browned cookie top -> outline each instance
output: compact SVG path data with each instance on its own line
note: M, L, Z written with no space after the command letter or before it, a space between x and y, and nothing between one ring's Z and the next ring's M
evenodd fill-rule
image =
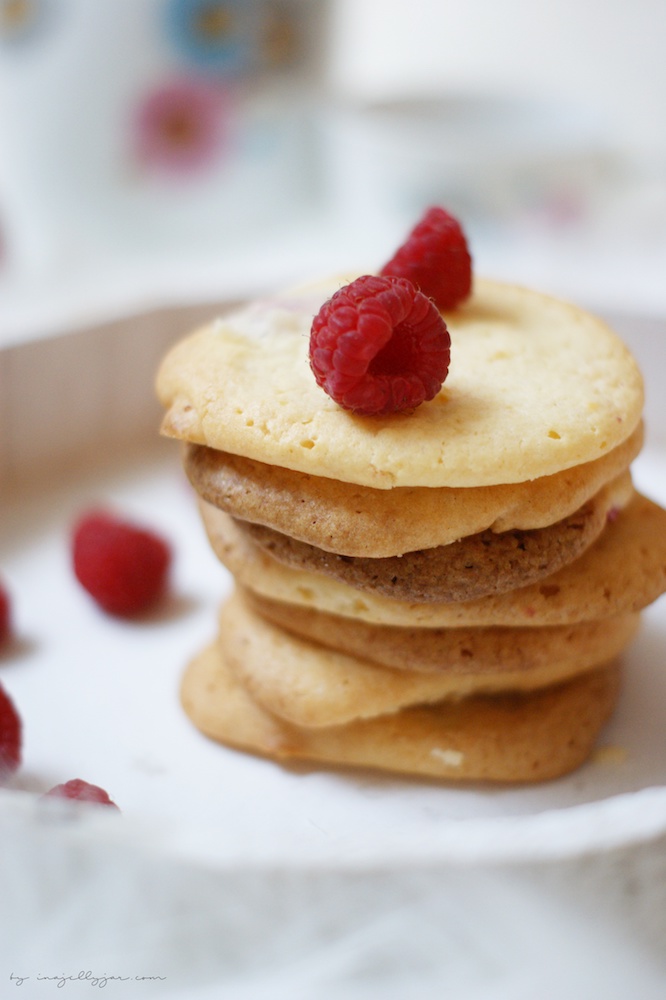
M219 642L222 655L237 679L251 696L271 713L297 725L316 728L343 725L358 719L367 719L392 713L410 706L432 704L480 695L527 692L549 687L581 675L595 667L582 656L578 662L554 662L525 671L504 670L479 674L459 674L454 671L422 672L390 668L298 636L263 618L237 593L223 604L219 614Z
M356 589L319 573L311 573L283 565L251 541L247 534L240 531L230 516L201 501L201 514L213 551L241 584L266 597L377 624L413 627L531 626L560 625L606 618L643 609L666 591L666 510L637 493L622 512L610 521L595 543L576 560L548 578L508 592L469 601L420 603L396 600Z
M516 484L462 488L399 487L391 490L379 490L291 470L198 445L188 445L184 450L185 471L200 497L233 516L264 525L322 549L346 555L378 558L450 543L488 529L501 532L516 528L528 530L547 526L575 512L610 481L626 470L642 446L643 428L640 424L628 440L596 460L540 479Z
M318 548L262 525L237 520L237 526L279 561L293 568L322 573L356 588L409 602L465 601L512 590L546 577L576 559L600 534L606 522L608 511L617 501L626 502L631 492L631 478L627 473L590 500L574 514L550 526L530 531L515 530L499 533L485 531L448 545L408 552L404 555L376 559L338 555Z
M246 588L241 588L243 602L258 615L300 637L359 658L401 671L448 673L460 678L475 675L482 681L487 674L535 674L541 676L548 671L573 674L614 659L632 639L639 625L640 613L619 614L606 619L536 628L518 626L429 628L383 625L333 614L313 608L268 598Z

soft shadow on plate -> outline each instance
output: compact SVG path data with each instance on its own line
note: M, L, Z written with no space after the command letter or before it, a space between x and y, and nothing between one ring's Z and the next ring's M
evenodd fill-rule
M199 599L186 594L170 593L153 608L145 613L129 620L142 627L158 625L179 620L194 612L202 603Z
M0 650L0 668L4 670L25 660L31 656L39 647L39 643L35 638L19 634L12 636Z
M449 782L384 773L366 768L339 768L303 762L268 762L298 783L312 781L329 783L358 804L362 801L388 804L397 794L404 804L404 820L423 812L434 818L458 820L483 816L527 815L579 806L654 787L666 786L666 671L663 667L664 627L654 613L642 623L639 634L623 657L624 681L618 706L613 717L606 725L588 762L569 775L535 785L509 784L498 785L485 782Z

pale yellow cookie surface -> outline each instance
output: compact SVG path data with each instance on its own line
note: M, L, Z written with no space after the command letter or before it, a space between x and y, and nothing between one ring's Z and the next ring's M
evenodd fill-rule
M334 281L258 303L211 324L173 348L162 363L157 382L158 394L167 411L162 430L172 436L289 469L381 489L406 486L473 487L527 481L598 459L628 438L639 423L643 402L642 380L635 361L621 341L598 319L568 304L521 288L477 279L471 299L446 317L453 343L450 373L437 397L410 413L381 418L359 418L340 408L317 385L308 363L308 341L312 317L342 282Z
M431 703L482 693L535 690L569 679L605 662L582 644L577 656L574 635L570 644L573 648L558 662L556 648L549 657L549 633L540 636L545 662L528 670L484 670L474 673L451 670L429 673L384 667L295 636L263 619L249 608L238 594L223 605L219 615L219 642L222 654L235 676L256 701L273 714L303 727L327 727L392 713L408 706Z
M233 519L202 501L200 505L205 527L213 549L221 560L242 584L264 596L378 624L427 627L557 625L594 620L640 610L658 598L666 588L666 511L637 493L629 504L580 558L546 579L514 591L464 602L412 604L360 591L319 574L292 569L279 563L235 528Z
M321 729L298 727L279 719L261 707L237 681L216 644L212 644L191 662L182 680L181 699L186 714L201 732L222 744L279 760L297 759L335 765L366 767L451 781L538 782L571 772L588 758L603 725L616 704L620 678L618 669L600 669L563 684L525 695L482 696L426 707L412 708L387 716Z

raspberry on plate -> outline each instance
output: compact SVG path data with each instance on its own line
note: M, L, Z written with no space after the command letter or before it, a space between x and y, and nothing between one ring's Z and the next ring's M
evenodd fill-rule
M167 543L154 533L103 511L94 511L84 515L75 526L72 541L72 552L74 572L78 580L103 610L113 615L124 617L136 616L152 607L166 590L168 573L171 561L171 550Z
M465 235L458 221L441 207L434 206L429 208L390 261L381 269L380 274L406 278L413 282L422 293L432 299L440 310L452 309L470 295L472 282L472 264Z
M18 768L21 762L22 736L22 726L20 717L12 701L0 684L0 783L7 780Z
M105 805L118 809L116 803L111 800L107 792L99 786L89 783L81 779L73 779L55 786L44 794L43 798L61 798Z
M450 337L443 319L431 301L404 278L365 275L340 289L322 307L312 323L309 349L311 367L317 382L335 402L356 414L379 416L413 409L438 393L447 375L450 361Z

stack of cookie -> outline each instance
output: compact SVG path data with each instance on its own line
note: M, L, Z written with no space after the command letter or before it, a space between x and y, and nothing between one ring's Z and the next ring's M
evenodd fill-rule
M636 631L640 611L666 590L666 512L634 491L628 466L642 447L642 380L632 354L602 322L572 306L521 288L476 279L471 297L444 316L452 342L450 374L438 395L411 412L374 417L349 413L326 395L314 379L307 354L312 317L345 280L340 278L254 303L202 329L173 348L159 369L158 394L167 410L162 432L185 442L184 467L199 497L202 516L213 550L235 578L235 591L221 609L218 639L188 665L181 688L184 708L198 729L221 743L272 757L371 767L450 780L537 781L565 774L586 760L619 695L620 654Z

